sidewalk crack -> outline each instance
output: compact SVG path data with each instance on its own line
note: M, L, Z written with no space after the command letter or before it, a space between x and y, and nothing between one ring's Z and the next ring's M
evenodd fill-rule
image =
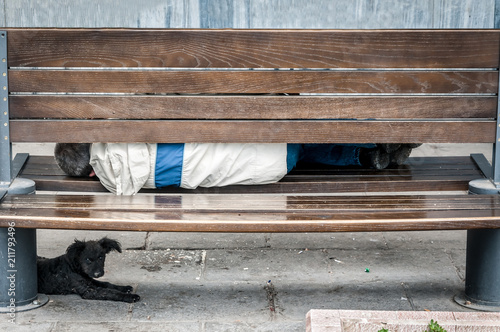
M452 256L451 252L447 251L449 250L444 250L445 253L455 269L455 271L457 275L462 282L465 282L465 274L463 270L458 266Z
M151 233L152 232L147 232L145 237L144 248L145 250L149 250L149 248L151 244L149 240Z
M199 273L197 278L195 279L198 280L203 280L205 275L206 269L206 260L207 252L206 250L202 250L200 255L196 258L196 264L200 265Z
M269 280L264 288L266 292L266 295L268 303L268 307L270 312L270 316L271 320L275 319L278 313L277 296L278 294L271 280Z
M405 296L410 305L412 310L415 311L416 309L414 305L413 300L410 293L409 288L409 286L403 282L402 281L401 285L403 289Z

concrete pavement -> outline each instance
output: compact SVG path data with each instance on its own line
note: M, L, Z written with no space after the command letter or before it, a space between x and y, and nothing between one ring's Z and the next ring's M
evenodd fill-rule
M465 248L466 231L299 234L243 234L162 233L38 230L38 254L47 257L59 256L74 239L99 239L104 235L122 242L123 253L109 253L106 263L106 274L102 279L115 283L132 285L142 300L134 304L83 300L77 295L61 296L51 295L49 303L39 309L17 313L15 324L1 322L0 329L12 331L122 331L129 330L150 331L305 331L306 313L312 309L424 311L472 312L453 301L453 296L464 290Z

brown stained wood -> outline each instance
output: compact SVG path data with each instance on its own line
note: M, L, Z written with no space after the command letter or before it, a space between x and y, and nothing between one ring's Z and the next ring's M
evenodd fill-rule
M375 174L359 175L355 174L351 175L313 174L315 175L290 175L282 180L283 183L312 182L312 178L316 182L335 182L342 181L346 182L363 181L367 183L383 180L389 182L393 181L410 180L418 181L433 180L439 181L440 180L444 180L452 178L455 180L465 180L471 177L471 175L475 176L476 178L481 177L480 173L476 171L467 172L462 170L460 174L456 174L452 177L447 175L445 171L432 174L423 173L421 174L413 174L405 175L403 169L402 174L391 174L383 173L380 175Z
M237 193L241 194L252 193L285 193L306 194L329 193L374 192L432 191L468 191L468 183L472 180L482 178L481 174L476 175L461 176L454 178L411 178L389 179L381 178L366 182L360 179L339 179L335 181L306 180L293 182L285 181L267 185L245 186L232 186L217 188L199 188L194 190L190 190L173 187L151 190L142 190L143 193L175 193L198 194L202 193L221 194L226 194ZM69 179L65 177L24 176L24 178L35 180L37 190L44 191L55 191L108 192L98 181L83 181L79 179Z
M168 212L181 210L185 213L207 213L224 211L239 213L267 213L306 212L310 214L338 212L348 214L369 213L388 210L396 212L456 210L486 210L498 208L500 203L498 196L440 195L398 195L390 196L386 195L368 196L330 196L326 195L312 196L256 195L179 195L159 196L149 195L127 196L106 195L102 196L82 195L31 195L27 197L15 196L11 199L4 202L2 207L6 209L58 209L95 211Z
M492 118L496 117L497 97L451 96L415 97L377 97L301 96L129 96L106 96L12 95L9 100L10 118L64 118L75 119L82 118L163 119L310 119L336 119L345 118L349 119L442 118Z
M313 169L304 169L300 167L295 169L287 175L287 181L292 181L313 175L319 179L325 179L339 177L345 178L347 177L367 179L369 180L373 178L389 177L395 174L400 177L431 177L435 176L438 177L457 176L458 174L467 176L473 174L477 174L478 170L474 168L458 165L454 167L445 165L420 169L414 168L405 163L404 165L381 170L350 167L341 168L327 167L321 167L321 165ZM36 173L40 171L35 169L29 169Z
M260 195L234 196L215 196L215 201L211 202L211 196L198 195L117 197L112 195L100 196L74 196L40 195L34 199L17 196L8 196L0 207L0 226L4 227L14 220L18 228L43 228L160 231L246 232L289 232L368 231L495 228L500 228L500 198L496 195L481 196L477 199L468 195L432 196L346 196L297 197Z
M103 219L71 218L49 216L45 217L36 216L14 217L7 220L15 221L18 228L59 229L94 230L131 231L178 232L227 232L242 233L251 232L258 233L325 232L369 232L392 231L454 230L473 229L489 229L498 228L500 217L487 215L489 213L483 213L479 216L469 217L464 217L463 214L457 213L457 217L450 215L449 219L441 219L430 216L414 215L404 215L405 219L400 222L391 222L390 216L383 220L370 221L363 218L340 221L326 221L313 216L304 221L297 220L285 221L271 221L253 222L249 221L233 222L214 221L207 215L208 220L188 221L171 221L160 219L146 219L144 215L139 215L141 221L137 222L124 219L108 220ZM0 220L0 226L8 224L4 220Z
M379 192L424 191L467 191L469 181L484 177L469 157L423 157L416 158L410 157L406 165L395 168L390 168L383 170L378 170L355 168L341 168L327 167L320 165L300 165L278 183L258 186L232 186L217 188L199 188L195 190L188 190L172 187L154 190L142 190L149 193L198 194L202 193L221 194L277 193L317 194L326 193ZM20 177L34 180L38 191L71 191L94 192L106 192L105 188L95 179L66 177L55 163L53 157L31 156Z
M395 68L415 67L420 68L498 68L499 48L499 30L295 30L191 30L169 29L159 30L133 29L8 29L9 66L38 67L54 66L59 67L180 67L211 68L378 68L388 67Z
M193 194L252 194L273 193L282 194L287 193L302 194L306 194L329 193L327 194L362 192L391 192L422 191L467 191L469 181L483 177L479 174L475 176L444 179L442 178L430 179L404 179L388 181L387 179L380 179L375 181L363 182L358 180L348 181L343 180L328 182L323 181L291 182L280 182L266 185L246 186L232 186L217 188L199 188L192 190L172 187L150 190L142 190L141 193L148 193L152 194L159 193L176 194L174 193ZM78 192L108 192L98 181L83 181L75 179L61 178L50 178L30 176L24 177L35 181L37 190L43 191Z
M76 70L10 70L9 75L9 88L11 92L59 92L82 93L232 93L393 93L401 94L410 93L496 93L498 89L498 71L492 71L323 71L172 71L142 71L94 70L90 71Z
M496 121L413 121L409 120L383 121L370 121L366 120L352 121L346 120L300 121L259 121L243 120L229 121L225 120L213 121L122 120L58 120L54 121L34 120L11 120L10 125L11 141L16 142L64 142L68 143L89 142L125 142L176 143L205 142L254 143L276 143L280 142L295 143L408 143L423 142L446 143L491 143L495 141Z

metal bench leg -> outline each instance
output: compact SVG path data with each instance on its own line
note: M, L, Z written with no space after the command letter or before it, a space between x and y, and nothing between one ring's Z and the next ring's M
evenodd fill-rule
M476 229L467 231L466 275L465 288L465 294L454 297L457 303L471 309L487 311L500 311L500 229ZM499 189L493 180L495 172L494 167L490 168L484 167L483 171L488 178L471 181L469 185L469 190L471 194L499 194ZM497 157L495 153L494 161Z
M0 228L0 256L2 260L0 263L0 297L0 311L11 313L11 318L15 319L15 312L34 308L38 302L36 266L36 229L17 229L11 226L11 228ZM9 243L14 245L9 246Z
M467 236L466 274L465 295L464 300L466 301L465 305L475 309L491 311L500 311L500 229L480 229L476 230L469 230Z
M7 313L8 321L15 322L15 312L30 310L41 306L48 302L48 296L37 294L36 241L36 229L30 229L16 228L15 222L11 222L10 227L6 228L0 228L0 312ZM15 179L8 190L8 194L28 194L34 192L34 182L24 179Z

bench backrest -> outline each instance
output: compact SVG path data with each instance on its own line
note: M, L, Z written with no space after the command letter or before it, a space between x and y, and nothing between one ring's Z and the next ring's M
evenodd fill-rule
M493 30L172 30L111 29L6 29L8 41L10 139L14 142L294 142L298 143L429 142L495 142L500 40L500 31Z

